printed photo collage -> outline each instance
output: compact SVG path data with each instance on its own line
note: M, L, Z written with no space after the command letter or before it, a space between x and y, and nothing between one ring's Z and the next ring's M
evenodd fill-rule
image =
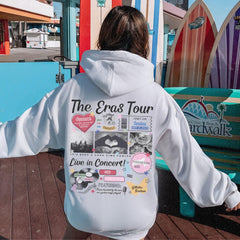
M95 131L90 131L93 129L89 129L88 131L84 132L78 129L72 132L71 139L71 154L90 153L100 154L131 155L137 153L147 153L152 154L152 137L151 126L149 118L134 117L134 119L128 118L123 117L115 121L113 114L106 114L103 119L95 119L97 120L94 125ZM141 127L143 125L144 129Z

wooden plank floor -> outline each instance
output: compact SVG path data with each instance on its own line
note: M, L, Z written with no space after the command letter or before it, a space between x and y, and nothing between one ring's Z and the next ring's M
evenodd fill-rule
M31 239L38 239L42 240L55 239L62 239L64 235L66 227L66 220L63 208L65 187L63 169L63 152L53 152L51 153L41 153L36 156L8 159L0 159L0 239L26 240ZM196 207L196 216L193 218L185 218L179 215L178 184L169 172L159 171L159 212L155 224L148 233L147 240L181 239L210 239L214 240L219 239L240 240L240 216L239 212L229 213L225 213L224 207L207 208L201 209ZM106 240L109 238L94 235L88 240Z

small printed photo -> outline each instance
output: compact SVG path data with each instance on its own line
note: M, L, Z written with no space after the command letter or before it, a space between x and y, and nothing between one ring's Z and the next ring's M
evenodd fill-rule
M131 132L130 135L129 148L129 152L130 154L141 153L149 153L151 156L152 152L152 134L149 132L142 132L138 133L134 132Z
M71 136L71 153L92 153L93 151L93 132L89 132L85 133L81 132L77 131L79 132L73 132Z
M106 115L103 115L103 119L104 125L108 127L115 126L116 125L115 121L115 117L114 114L107 113Z
M128 133L114 132L96 132L95 137L95 153L115 154L127 154L128 144L128 140L127 142L128 137Z

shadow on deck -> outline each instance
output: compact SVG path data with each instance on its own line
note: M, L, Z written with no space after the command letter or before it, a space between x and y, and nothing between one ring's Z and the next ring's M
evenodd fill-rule
M45 240L52 239L62 239L64 235L66 227L66 220L63 208L65 187L64 181L63 164L63 152L52 152L50 153L41 153L35 156L9 159L0 159L0 239L22 239L20 240L37 239ZM227 239L231 240L240 239L240 221L239 212L225 214L224 206L204 209L196 208L196 216L193 218L185 218L179 215L178 184L169 172L159 170L159 212L155 224L149 232L147 240L178 239ZM88 240L106 240L109 239L94 235Z

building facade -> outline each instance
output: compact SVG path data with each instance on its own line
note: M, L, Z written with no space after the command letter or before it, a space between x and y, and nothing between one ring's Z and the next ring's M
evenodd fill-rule
M42 0L38 1L34 0L7 0L9 1L4 0L0 0L0 54L10 54L10 50L8 22L11 21L20 21L31 22L35 21L42 22L51 22L51 18L53 17L53 8L51 0Z

